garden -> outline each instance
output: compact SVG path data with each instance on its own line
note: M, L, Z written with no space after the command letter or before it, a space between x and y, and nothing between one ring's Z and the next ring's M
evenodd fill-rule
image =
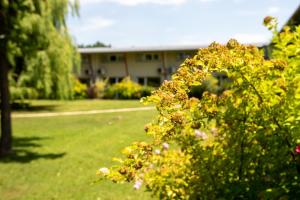
M264 18L264 24L273 34L272 43L264 50L252 45L243 45L233 38L225 44L214 42L207 47L200 49L196 55L185 60L169 81L165 80L159 88L144 87L134 82L128 77L113 85L107 84L107 80L96 81L88 85L83 84L72 75L73 66L78 65L80 59L65 28L64 19L69 5L75 14L78 10L76 1L57 1L49 2L28 0L21 3L1 2L0 7L0 34L2 42L0 43L1 129L0 152L0 199L10 200L19 199L196 199L299 199L300 193L300 26L286 26L279 30L276 18L268 17ZM25 16L26 20L20 20L20 16Z

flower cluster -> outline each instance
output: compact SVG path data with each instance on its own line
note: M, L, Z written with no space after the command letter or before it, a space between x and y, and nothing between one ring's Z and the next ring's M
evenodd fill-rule
M138 190L138 188L139 190L142 185L142 181L141 180L137 180L134 185L134 189Z
M197 138L201 138L202 140L206 140L208 138L207 134L203 131L195 130L195 137Z
M104 167L102 168L100 168L97 172L98 175L108 175L110 172L108 168Z

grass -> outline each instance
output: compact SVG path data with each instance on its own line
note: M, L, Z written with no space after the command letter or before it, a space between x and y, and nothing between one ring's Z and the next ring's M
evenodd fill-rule
M44 118L39 118L13 119L14 141L14 148L16 153L13 157L0 160L0 199L11 200L16 199L21 200L60 199L58 200L70 199L74 200L121 199L151 199L148 193L142 191L134 191L131 184L120 185L105 181L94 183L97 179L95 172L100 167L113 165L112 158L119 156L121 150L132 142L146 139L143 129L144 125L152 120L155 115L155 110L152 111L142 111L123 113L115 113L91 115L79 116L67 116ZM133 106L140 104L136 101L125 101L124 104L119 101L105 101L102 106L102 101L81 101L61 103L46 101L34 101L33 105L50 104L55 106L58 111L74 110L73 105L80 107L80 105L89 104L89 109L108 108L108 105L113 105L109 108Z
M143 107L144 105L137 100L86 100L66 101L44 100L33 100L31 101L26 101L22 103L24 104L19 105L19 104L15 106L17 106L14 110L14 112L20 113L45 112L61 112L78 111L97 110L117 108L126 108L139 107Z

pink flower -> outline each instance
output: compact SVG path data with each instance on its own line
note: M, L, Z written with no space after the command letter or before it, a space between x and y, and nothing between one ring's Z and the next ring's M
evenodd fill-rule
M98 171L98 173L104 175L108 175L110 172L108 168L102 167L104 168L100 168Z
M218 129L214 127L212 128L211 129L211 133L215 136L219 135L218 134Z
M134 185L134 187L133 185L134 189L138 190L138 188L139 190L142 185L142 181L141 180L137 180Z
M300 145L297 145L294 150L296 154L300 154Z
M159 154L161 153L159 149L157 149L153 152L157 155L161 155Z
M169 148L169 144L167 143L163 143L162 145L164 150L168 150Z
M206 133L202 131L198 130L195 130L195 136L196 138L200 138L200 139L204 140L208 139L208 137Z

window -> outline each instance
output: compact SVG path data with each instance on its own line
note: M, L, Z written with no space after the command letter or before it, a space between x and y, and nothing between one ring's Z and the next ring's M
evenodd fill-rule
M159 77L136 77L136 79L135 79L137 83L143 86L147 86L145 85L149 86L154 87L159 87L161 82L161 78Z
M110 62L116 62L117 60L117 56L113 55L111 56L110 57Z
M161 81L160 77L148 77L147 80L147 85L150 86L155 87L159 87L161 83Z
M109 84L114 84L120 82L125 78L123 77L112 77L110 78L109 79Z
M87 55L82 55L82 59L81 57L82 61L82 63L85 64L89 64L89 56Z
M152 55L150 54L146 54L145 57L146 62L147 61L151 61L152 59Z
M108 60L110 61L108 62L123 62L125 58L124 59L124 55L120 54L115 54L117 55L110 55Z
M154 54L153 56L153 60L160 60L159 55L158 54Z
M168 68L167 67L168 74L172 74L176 72L178 68L178 67L173 66Z
M100 62L108 63L112 63L123 62L125 59L123 54L106 54L99 57L100 58Z
M145 78L143 77L138 77L138 83L141 85L145 85Z
M191 57L191 54L189 53L184 52L180 52L179 54L178 52L178 60L184 60Z
M150 62L155 61L159 61L160 59L160 55L156 53L147 53L145 54L138 54L137 56L137 60L139 61Z
M89 69L85 69L84 71L85 75L89 75L90 73L89 74Z
M113 77L108 79L110 80L108 81L110 85L111 84L115 84L117 82L116 78Z

